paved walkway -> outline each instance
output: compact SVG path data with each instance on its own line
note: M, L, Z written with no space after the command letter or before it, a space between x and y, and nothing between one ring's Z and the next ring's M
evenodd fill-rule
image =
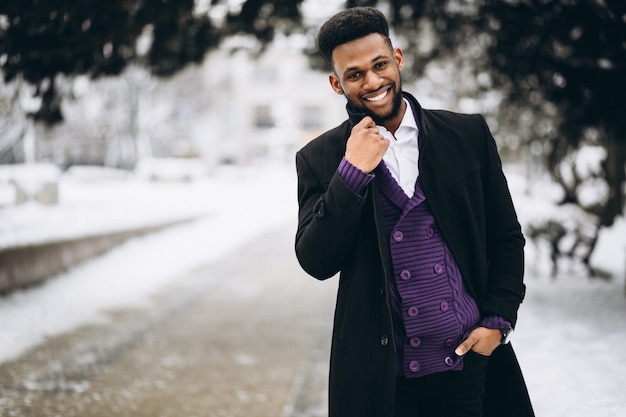
M283 228L264 236L242 249L240 253L192 272L142 305L127 310L109 312L110 321L84 327L70 334L55 337L15 361L0 364L0 416L59 417L321 417L326 415L326 385L328 353L336 280L320 283L301 272L293 253L293 229Z

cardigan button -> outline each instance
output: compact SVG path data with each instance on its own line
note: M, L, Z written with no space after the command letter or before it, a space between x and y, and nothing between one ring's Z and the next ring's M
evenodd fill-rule
M451 357L447 356L448 357L445 357L444 361L446 365L452 367L454 365L454 361Z
M420 365L418 361L411 361L409 364L409 370L414 373L418 372L420 369Z
M419 347L421 343L421 340L417 337L414 337L410 338L410 345L415 348Z
M408 270L402 270L400 274L400 278L405 281L409 280L411 277L411 272Z
M440 307L441 311L445 312L448 311L449 307L449 303L447 301L443 301L440 303Z
M415 306L411 306L408 310L407 312L410 317L417 317L419 313L419 311L417 307Z
M395 231L392 236L393 240L396 242L400 242L403 240L404 236L403 232L399 231Z
M382 346L387 346L389 341L389 339L387 335L383 335L380 340Z
M444 272L444 266L438 263L434 265L433 269L436 274L440 274Z

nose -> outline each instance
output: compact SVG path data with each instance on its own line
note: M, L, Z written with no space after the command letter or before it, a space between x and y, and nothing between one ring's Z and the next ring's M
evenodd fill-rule
M379 89L382 78L374 71L367 71L365 74L364 81L365 81L363 86L365 89L374 90Z

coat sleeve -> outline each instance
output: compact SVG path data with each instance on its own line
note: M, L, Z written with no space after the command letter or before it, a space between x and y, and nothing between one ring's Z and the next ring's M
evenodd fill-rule
M487 160L484 168L483 179L485 206L486 246L488 261L488 279L487 296L483 305L483 314L496 314L504 317L514 325L517 319L517 311L525 295L525 287L523 283L524 265L524 239L498 153L495 141L485 121L481 116L485 137Z
M330 167L328 159L324 160L323 152L305 152L301 151L296 154L296 165L298 180L298 226L296 234L295 250L299 263L307 273L318 279L325 279L331 277L341 270L352 251L355 233L361 213L369 193L361 195L352 191L337 172L338 162ZM330 176L330 180L324 180L325 176Z

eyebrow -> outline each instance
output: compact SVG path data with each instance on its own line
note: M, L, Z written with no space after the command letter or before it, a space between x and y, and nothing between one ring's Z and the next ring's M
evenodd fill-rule
M371 63L375 63L377 61L381 59L388 59L390 58L385 55L379 55L377 56L371 60ZM350 67L345 69L344 73L351 71L358 70L361 68L355 66L354 67Z

